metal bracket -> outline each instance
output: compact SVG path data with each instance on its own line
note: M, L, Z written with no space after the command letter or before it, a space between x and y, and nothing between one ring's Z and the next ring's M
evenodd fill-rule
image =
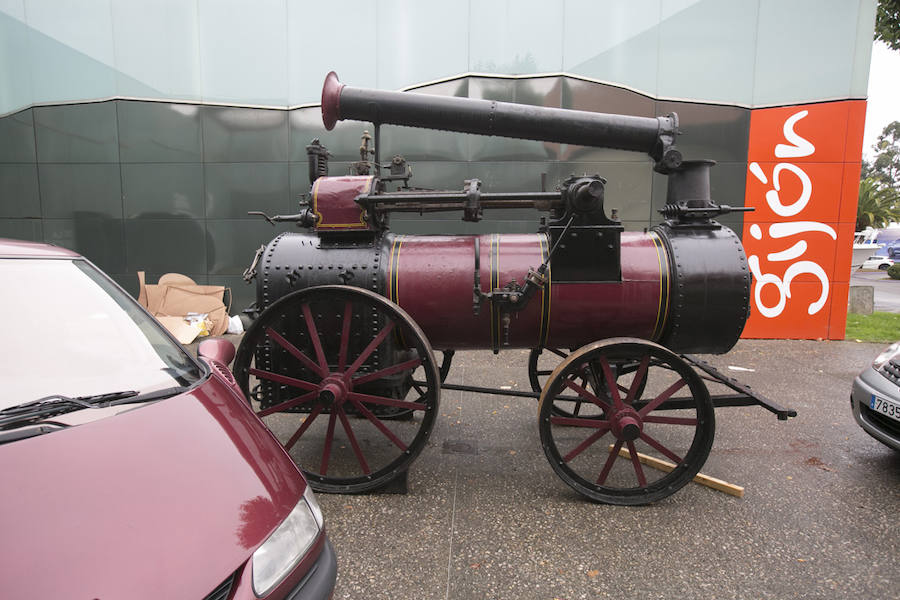
M797 417L796 410L783 407L753 390L748 386L739 382L735 379L727 376L705 361L690 355L680 355L683 359L709 375L716 381L740 394L736 397L732 395L722 397L722 406L753 405L758 405L775 414L779 420L786 420L791 417ZM741 400L741 395L751 402L736 405L735 401Z
M462 220L469 222L479 222L482 217L482 210L480 202L480 196L481 180L477 179L465 180L465 186L464 190L466 195L466 200Z
M250 265L244 271L242 275L243 279L246 283L250 283L256 276L258 263L267 246L264 244L257 249Z

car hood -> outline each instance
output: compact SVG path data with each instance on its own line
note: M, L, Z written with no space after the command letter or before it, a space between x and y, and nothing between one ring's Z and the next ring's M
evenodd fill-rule
M245 404L214 376L191 392L146 405L136 405L133 411L36 437L0 445L0 554L0 590L9 598L182 598L201 599L242 564L293 508L306 487L294 465Z

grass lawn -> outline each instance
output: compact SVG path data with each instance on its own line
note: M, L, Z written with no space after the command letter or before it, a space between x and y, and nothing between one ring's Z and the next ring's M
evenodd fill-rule
M900 340L900 314L880 312L875 312L870 315L863 315L848 313L845 338L849 340L857 340L867 342L883 342L890 343Z

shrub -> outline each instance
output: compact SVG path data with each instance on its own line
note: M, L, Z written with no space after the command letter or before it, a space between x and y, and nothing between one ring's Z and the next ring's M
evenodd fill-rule
M888 268L887 272L889 276L893 279L900 279L900 263L895 263Z

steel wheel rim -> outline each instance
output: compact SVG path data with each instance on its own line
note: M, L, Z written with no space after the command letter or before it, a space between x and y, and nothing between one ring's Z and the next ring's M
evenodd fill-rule
M273 303L248 329L235 358L235 378L246 394L255 380L265 389L252 402L253 408L301 469L315 490L353 494L381 487L405 471L425 445L436 420L440 386L437 366L430 346L423 332L402 309L384 298L367 290L342 286L319 286L290 294ZM412 411L412 419L397 421L379 411ZM406 398L398 398L379 390L407 388ZM256 362L267 355L269 362Z
M690 366L676 355L656 344L631 338L620 338L591 344L575 352L555 370L541 397L539 423L542 446L553 469L573 489L592 500L614 504L636 505L654 502L670 495L688 483L699 471L711 448L715 429L714 410L705 386ZM553 411L554 397L562 391L584 395L585 390L572 389L572 376L584 362L593 361L609 364L621 360L643 359L647 360L633 374L627 387L635 397L629 401L629 394L621 394L618 402L612 397L596 398L604 408L601 419L574 419L558 416ZM657 471L641 463L636 452L674 463L675 467L669 474ZM672 403L675 396L689 404L686 408L675 411L665 410L667 398ZM629 450L632 459L616 458L622 448ZM634 383L642 377L647 387L639 393ZM666 376L658 376L659 369L668 372Z

